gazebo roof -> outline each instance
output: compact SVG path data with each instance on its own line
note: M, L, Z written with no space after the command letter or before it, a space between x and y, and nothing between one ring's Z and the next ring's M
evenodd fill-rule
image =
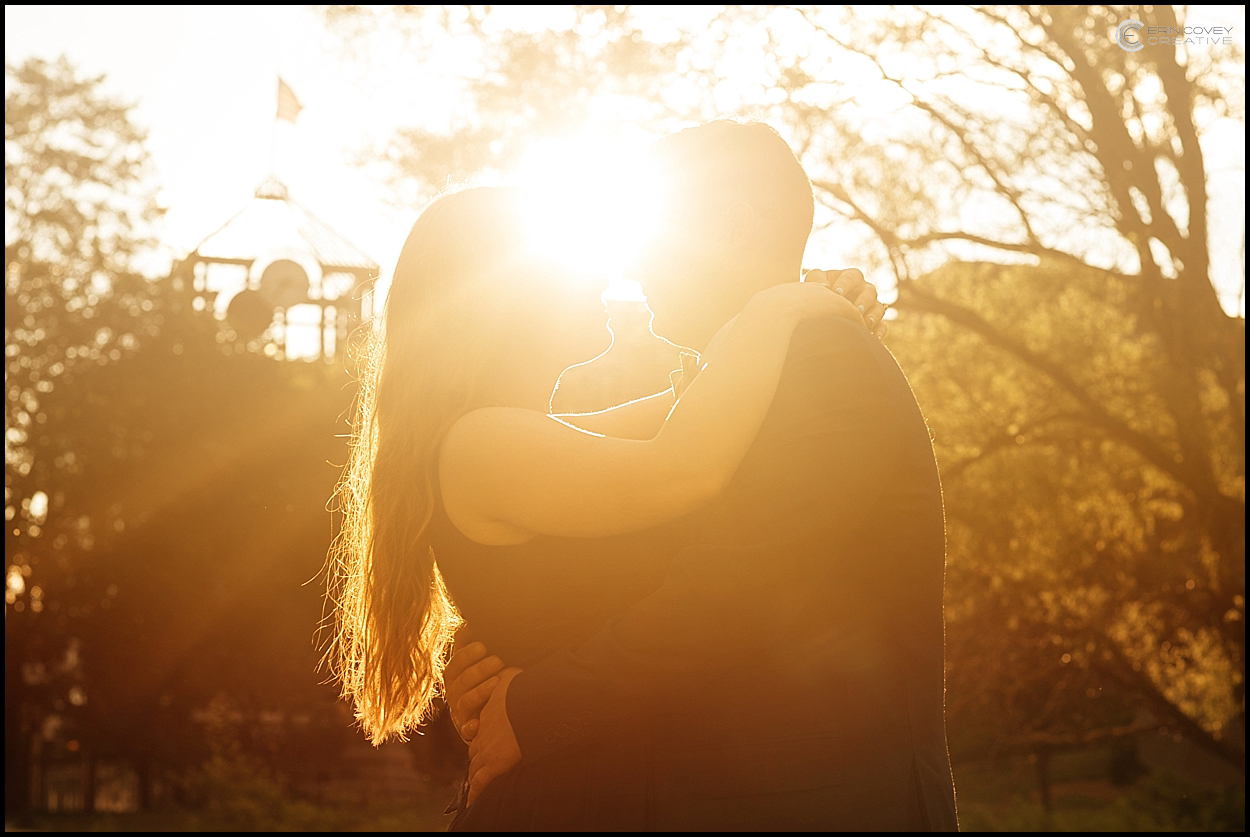
M369 273L376 274L379 266L362 251L289 197L286 186L271 176L257 188L254 198L240 211L215 232L202 241L189 256L189 260L250 262L279 250L291 250L309 252L325 272Z

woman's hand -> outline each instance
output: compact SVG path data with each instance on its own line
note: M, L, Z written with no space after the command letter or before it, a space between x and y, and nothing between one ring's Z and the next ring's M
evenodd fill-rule
M522 671L517 668L508 668L503 670L497 678L499 682L481 713L481 731L470 745L469 789L467 803L470 807L490 782L521 762L522 754L507 715L506 704L507 691L511 680Z
M860 270L852 268L835 270L813 270L806 272L803 283L822 283L850 301L862 315L866 327L879 339L883 339L888 329L883 319L888 306L878 300L876 287L866 280Z
M479 642L474 642L454 652L444 672L445 698L454 726L465 744L471 743L478 731L480 714L500 680L498 675L504 668L504 663L499 657L489 655L485 646Z

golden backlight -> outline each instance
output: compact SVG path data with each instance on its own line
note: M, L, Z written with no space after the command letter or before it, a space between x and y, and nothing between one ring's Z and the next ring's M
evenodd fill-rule
M584 135L576 138L547 139L534 144L525 154L516 176L526 193L526 211L531 240L539 252L562 263L587 280L606 284L605 298L642 299L638 284L625 278L627 265L647 244L657 212L655 207L660 195L640 158L638 147Z

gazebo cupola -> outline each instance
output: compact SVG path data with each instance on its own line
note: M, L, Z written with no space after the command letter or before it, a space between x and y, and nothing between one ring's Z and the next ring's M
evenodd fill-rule
M191 306L224 321L240 342L275 358L332 360L341 350L353 327L372 315L372 297L379 266L368 256L290 197L285 186L272 175L259 186L253 199L220 228L202 241L179 265L174 274L190 285Z

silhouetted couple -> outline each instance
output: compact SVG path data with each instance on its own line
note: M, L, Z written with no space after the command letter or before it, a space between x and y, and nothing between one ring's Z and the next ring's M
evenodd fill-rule
M702 352L673 390L590 415L547 416L551 388L561 370L604 349L602 290L531 252L513 190L469 189L435 199L416 222L399 259L358 401L352 455L338 495L344 525L335 546L339 673L366 732L376 741L414 729L426 716L445 676L452 717L469 745L472 766L451 830L953 830L957 825L943 720L943 619L944 525L939 480L925 421L895 360L879 341L883 308L858 271L816 272L798 282L814 211L810 183L786 143L766 124L717 121L666 137L648 156L666 190L656 235L635 267L662 335ZM442 670L458 628L457 651Z

